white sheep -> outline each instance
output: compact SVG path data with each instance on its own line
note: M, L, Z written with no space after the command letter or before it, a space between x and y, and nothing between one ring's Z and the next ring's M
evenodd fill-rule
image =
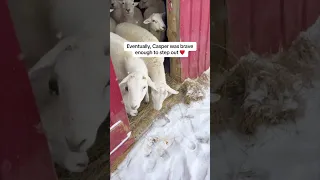
M159 8L156 8L152 6L152 7L147 8L144 13L144 19L145 19L143 23L147 25L149 27L147 28L160 42L164 41L165 37L166 26L162 18L162 17L164 14L164 12L157 12L157 9Z
M174 94L178 94L179 92L173 89L167 85L166 80L164 67L163 62L164 62L164 58L156 57L144 57L146 58L142 58L147 66L148 70L148 73L153 82L156 84L157 90L151 89L151 95L154 109L159 110L162 108L163 101L171 94L168 93ZM129 41L134 42L159 42L157 38L148 31L145 29L136 25L129 23L121 23L116 26L116 33Z
M108 37L92 34L77 37L67 37L61 40L57 45L41 58L39 62L30 70L29 75L31 81L39 77L50 77L52 70L58 76L59 96L63 108L61 108L63 121L68 123L70 128L66 133L66 137L72 146L76 146L83 142L80 148L79 152L85 152L92 146L95 141L98 128L108 115L110 103L109 102L109 96L110 88L108 84L109 80L109 63L110 57L106 55L106 47L109 42ZM42 82L47 84L49 80Z
M51 101L51 103L46 106L40 113L41 119L40 127L42 127L37 130L42 130L45 134L48 141L48 144L51 155L54 162L72 172L82 172L87 166L89 162L88 156L86 152L78 152L84 142L80 142L76 147L72 147L72 146L65 137L66 133L69 129L69 126L67 122L63 121L61 110L63 106L60 99L58 97L54 97Z
M115 30L116 25L116 21L111 17L111 13L110 15L110 32L114 32ZM110 13L114 11L114 9L110 9Z
M124 51L124 43L128 41L116 34L110 32L110 51L111 57L116 75L118 80L122 80L119 84L123 98L124 105L125 103L126 112L132 116L136 116L138 112L137 110L140 106L140 104L143 98L147 101L149 100L147 95L148 87L149 86L156 91L155 85L152 81L148 75L148 70L144 62L141 58L135 57L132 56L132 52Z
M122 11L121 6L122 8L120 0L109 0L111 1L110 4L111 2L111 7L113 10L110 15L110 17L114 19L117 22L115 23L120 23L122 20Z
M134 2L134 0L117 0L113 2L115 5L115 12L114 10L111 14L111 17L118 23L124 22L128 22L139 25L139 26L143 26L143 16L140 10L136 6L139 4L136 2ZM118 6L117 4L118 2Z
M140 9L144 9L148 8L152 6L157 8L159 9L155 12L165 12L165 5L163 1L164 0L141 0L139 3L139 7Z

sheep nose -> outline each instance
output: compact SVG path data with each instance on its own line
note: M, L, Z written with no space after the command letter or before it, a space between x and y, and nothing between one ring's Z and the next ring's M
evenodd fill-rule
M130 12L130 9L126 9L127 12Z
M137 106L132 106L130 107L134 110L139 106L135 105Z

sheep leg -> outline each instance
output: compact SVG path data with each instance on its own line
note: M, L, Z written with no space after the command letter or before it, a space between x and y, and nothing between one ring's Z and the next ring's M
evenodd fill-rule
M149 103L149 92L147 92L144 98L145 103Z

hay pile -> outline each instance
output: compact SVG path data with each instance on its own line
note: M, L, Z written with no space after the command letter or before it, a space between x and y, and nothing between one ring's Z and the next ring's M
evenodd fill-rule
M198 101L204 99L205 97L205 90L209 88L210 86L210 68L204 72L201 76L195 79L189 79L189 78L184 81L181 88L181 91L185 94L184 99L184 103L189 104L194 101Z
M246 134L250 134L254 133L257 127L262 124L270 125L282 123L288 121L294 120L298 112L303 111L303 101L300 95L301 90L312 86L313 69L317 62L318 58L318 54L315 48L307 38L300 36L292 45L289 51L281 52L272 57L261 57L253 53L241 58L238 64L230 71L221 76L219 84L214 91L222 96L221 100L212 105L213 110L212 114L213 118L212 126L215 134L227 128L235 128L241 132Z

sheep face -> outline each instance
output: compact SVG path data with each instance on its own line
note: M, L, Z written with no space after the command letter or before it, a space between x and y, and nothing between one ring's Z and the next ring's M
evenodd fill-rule
M111 2L111 7L109 8L114 9L119 9L121 6L120 2L118 1L120 0L111 0L110 4Z
M58 57L59 60L55 66L55 70L58 76L58 80L60 97L66 106L63 113L65 119L69 122L72 129L68 132L67 136L71 143L78 144L84 140L87 140L81 147L81 151L85 151L91 147L94 143L97 131L100 125L104 120L108 113L109 107L109 94L110 88L108 84L109 80L109 65L110 58L104 55L103 49L99 49L96 44L89 43L83 47L83 48L68 52L62 53L62 57Z
M165 23L163 21L162 17L163 13L153 13L151 16L146 19L145 19L143 23L145 24L149 24L150 29L154 31L159 32L165 31L166 27Z
M84 144L81 147L80 152L84 152L92 146L95 140L98 128L107 116L110 107L109 96L110 88L108 84L109 80L109 69L110 57L105 54L105 47L104 43L108 43L104 39L92 38L82 39L77 42L71 42L68 36L55 47L41 59L29 73L30 78L46 77L50 77L53 70L55 72L57 79L59 91L59 98L63 107L61 107L61 114L63 121L68 123L70 128L66 135L71 144L78 144L84 140L86 140ZM49 78L44 83L48 82ZM71 43L71 48L69 43Z
M150 7L152 5L152 1L154 0L141 0L139 3L139 7L140 9L144 9Z
M127 112L133 112L133 114L137 113L137 110L140 106L141 102L145 96L148 90L148 86L149 86L156 91L157 91L155 85L150 78L142 73L138 72L135 72L131 73L125 78L121 81L119 85L123 94L123 96L127 96L126 97L124 102L126 107Z
M163 102L170 94L178 94L179 92L173 89L166 84L162 83L164 84L157 84L157 91L151 90L151 96L153 104L153 108L158 111L161 110Z
M132 15L134 14L134 10L135 6L139 5L138 4L138 2L134 2L134 0L122 0L121 2L121 6L123 13L123 15Z

